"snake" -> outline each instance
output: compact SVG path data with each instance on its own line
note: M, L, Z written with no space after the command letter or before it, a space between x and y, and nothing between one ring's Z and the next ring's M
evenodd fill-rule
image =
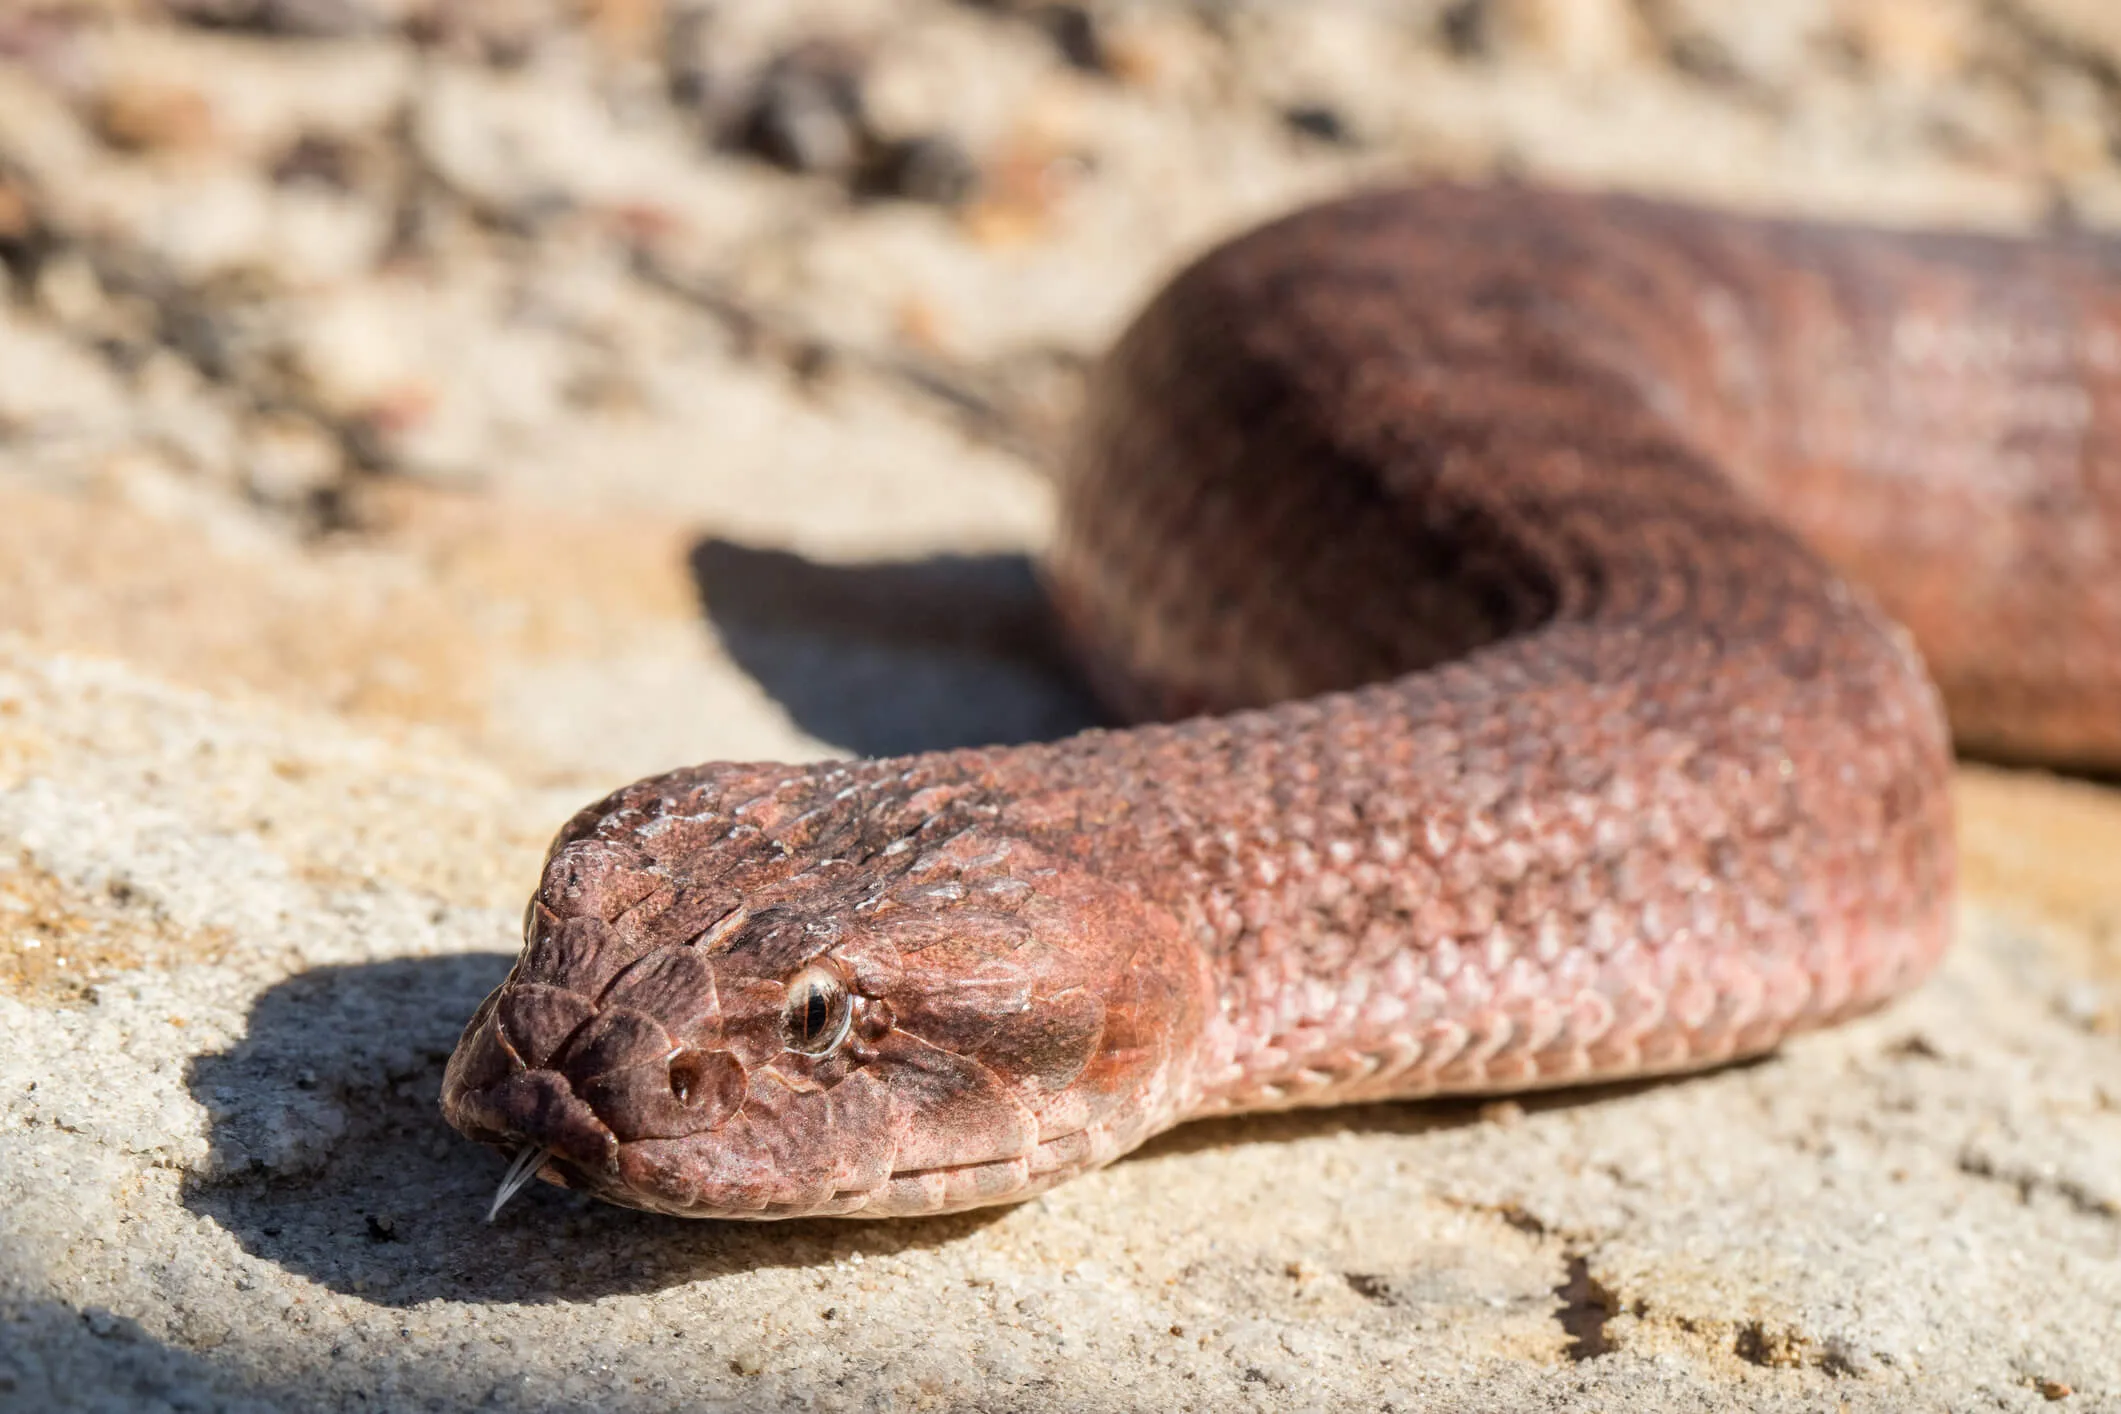
M494 1208L534 1176L630 1207L695 1218L906 1217L1023 1201L1201 1115L1576 1086L1717 1067L1882 1005L1922 981L1946 949L1954 914L1953 745L2006 761L2121 765L2121 249L2086 235L1888 229L1735 215L1639 196L1443 181L1340 196L1227 240L1175 274L1092 369L1062 462L1044 583L1088 682L1126 725L1035 743L803 764L713 762L639 781L576 813L547 854L512 972L474 1013L444 1071L441 1109L451 1126L515 1158Z

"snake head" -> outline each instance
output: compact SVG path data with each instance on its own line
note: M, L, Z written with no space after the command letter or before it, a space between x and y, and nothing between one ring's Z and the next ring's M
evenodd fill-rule
M907 1216L1018 1200L1118 1155L1183 1110L1207 984L1192 949L1178 946L1172 925L1123 892L938 804L907 810L904 791L834 805L821 820L799 784L731 807L729 789L672 793L668 779L648 810L624 799L562 833L528 913L524 954L467 1028L444 1078L443 1113L468 1136L522 1152L547 1178L627 1205L696 1217Z

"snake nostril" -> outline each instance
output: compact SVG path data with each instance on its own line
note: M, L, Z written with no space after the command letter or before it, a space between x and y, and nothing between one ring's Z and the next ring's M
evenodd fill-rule
M576 1082L577 1092L622 1141L682 1137L716 1127L741 1106L748 1080L742 1066L729 1053L680 1047L651 1060L587 1074Z

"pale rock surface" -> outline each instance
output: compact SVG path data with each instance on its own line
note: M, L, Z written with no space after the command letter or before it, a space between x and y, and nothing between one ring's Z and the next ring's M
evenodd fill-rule
M1967 885L1958 943L1934 982L1882 1015L1705 1078L1493 1104L1392 1106L1188 1126L1126 1162L1017 1209L900 1225L686 1225L531 1190L491 1228L478 1221L502 1163L439 1124L435 1089L459 1025L506 969L546 837L596 791L685 760L892 751L1054 735L1091 719L1047 639L1030 565L1050 516L1044 481L1083 366L1172 265L1222 232L1308 197L1401 174L1509 173L1895 223L2121 222L2116 27L2102 3L1831 0L1776 6L1528 0L1054 6L878 0L424 4L419 0L57 1L0 16L0 1377L0 1409L2121 1409L2121 802L2109 788L1969 767L1959 784ZM979 181L955 207L899 199L883 166L790 173L744 155L766 67L827 38L867 77L842 152L956 151Z

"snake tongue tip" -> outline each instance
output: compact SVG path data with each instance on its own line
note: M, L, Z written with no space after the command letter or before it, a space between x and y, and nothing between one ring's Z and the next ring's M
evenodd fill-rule
M553 1150L548 1146L531 1146L518 1153L503 1178L485 1217L486 1223L491 1224L508 1201L534 1178Z

